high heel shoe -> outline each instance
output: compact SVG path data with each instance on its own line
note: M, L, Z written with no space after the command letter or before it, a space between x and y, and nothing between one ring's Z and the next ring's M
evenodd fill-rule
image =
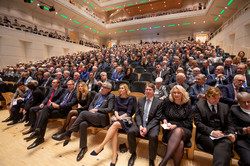
M96 153L94 149L90 154L90 155L95 156L96 156L101 152L105 149L104 148L98 153Z
M117 153L116 162L114 163L113 164L111 161L110 166L115 166L116 164L118 159L118 155Z

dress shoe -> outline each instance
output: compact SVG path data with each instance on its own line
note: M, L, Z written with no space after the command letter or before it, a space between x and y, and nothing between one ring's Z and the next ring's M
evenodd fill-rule
M96 153L94 149L90 154L90 155L95 156L96 156L101 152L105 149L104 148L98 153Z
M7 118L1 122L8 122L12 120L12 119L13 118L9 117Z
M44 142L44 138L37 138L31 145L27 147L27 149L31 149L39 145Z
M118 159L118 155L117 153L116 162L114 163L113 164L111 161L110 166L115 166L116 164Z
M64 140L70 140L70 133L66 132L65 132L61 134L59 134L53 137L52 135L52 139L59 141Z
M129 166L133 166L136 158L136 153L132 153L132 154L129 160L128 165Z
M30 133L34 131L34 128L30 128L29 130L23 132L22 134L25 135Z
M32 133L29 137L27 137L23 139L27 141L27 142L33 139L38 137L39 135L40 137L40 132L39 132L36 130L33 132Z
M18 121L14 120L6 125L10 126L8 125L13 125L18 123Z
M82 148L78 155L77 156L77 161L80 161L84 156L87 151L87 148Z
M27 116L28 115L24 115L23 118L18 121L18 123L23 123L25 120L26 122Z
M155 161L150 159L149 162L149 166L155 166L154 162Z
M31 123L29 122L24 125L25 126L31 126Z

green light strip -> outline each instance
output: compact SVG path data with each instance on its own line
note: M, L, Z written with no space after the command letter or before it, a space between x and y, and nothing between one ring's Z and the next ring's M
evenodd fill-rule
M101 36L102 35L104 34L100 32Z
M192 23L184 23L181 25L190 25Z
M84 0L85 2L87 1L85 0Z
M123 33L125 31L118 31L118 33Z
M96 32L98 30L93 29L92 30Z
M230 0L227 5L228 6L234 1L232 0Z
M147 30L149 28L141 28L141 30Z
M216 17L215 21L217 21L219 18L220 17Z
M94 5L90 4L89 5L94 8Z
M145 0L143 1L138 2L140 3L144 3L148 1Z
M157 29L155 28L161 28L161 26L157 26L153 28Z
M65 18L68 19L68 17L61 14L60 16Z
M128 4L126 5L128 6L135 5L132 3Z
M130 29L132 30L128 30L131 31L135 31L135 29Z
M170 25L168 25L168 27L172 27L176 25L174 24Z
M44 6L44 10L45 9L49 11L49 8L48 8Z
M123 6L118 6L115 8L121 8Z
M225 10L224 9L219 13L222 14L223 14Z
M72 21L78 24L81 24L77 21L74 20Z
M89 28L87 25L84 25L84 27Z
M107 8L109 9L105 9L106 11L111 10L111 8Z
M32 3L35 1L31 0L31 4Z

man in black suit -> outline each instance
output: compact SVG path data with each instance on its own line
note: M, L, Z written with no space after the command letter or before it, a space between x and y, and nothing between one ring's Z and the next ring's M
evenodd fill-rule
M175 74L177 69L180 67L182 67L183 68L181 64L180 58L176 56L174 58L174 62L170 69L171 75Z
M53 79L51 76L52 75L48 72L45 72L44 75L44 81L41 86L46 87L51 87L51 83Z
M28 137L27 137L24 139L28 141L35 138L37 138L31 145L27 147L27 149L31 149L35 147L44 142L44 137L48 121L49 117L57 118L61 118L66 117L69 111L73 109L71 108L76 104L77 104L76 92L74 88L74 83L76 83L72 80L69 80L67 83L68 87L60 97L59 99L54 102L50 102L50 104L46 106L43 107L38 113L37 122L36 120L35 128L34 132Z
M210 65L209 64L208 60L204 60L202 64L203 64L203 66L200 71L201 73L206 75L207 76L211 74L214 74L215 70L214 66Z
M61 87L63 88L67 88L67 82L72 79L70 76L70 71L67 70L63 72L63 76L64 78L62 82L61 83Z
M60 87L59 88L60 82L58 79L54 79L52 82L52 88L50 88L50 90L47 96L46 97L39 106L35 106L30 108L29 120L30 118L29 124L26 124L26 126L30 125L31 126L29 130L22 133L25 134L23 135L33 132L35 128L36 116L36 112L40 111L41 110L46 106L50 106L52 101L53 102L54 102L58 100L62 95L64 91L64 89Z
M237 74L242 74L245 78L245 83L244 81L243 87L249 87L250 85L250 74L248 73L246 64L239 64L237 67Z
M84 155L87 151L87 128L91 126L99 126L104 127L108 125L109 125L109 118L108 113L110 113L113 109L114 105L115 97L114 95L110 93L112 86L109 82L104 82L106 83L103 83L101 88L100 93L96 94L90 105L88 109L88 111L82 111L79 115L76 120L67 132L60 134L55 138L53 138L57 140L61 140L65 139L67 141L63 144L65 145L67 144L70 138L72 132L80 132L80 147L81 149L77 157L77 161L80 161L84 156Z
M231 113L228 105L219 102L222 95L221 91L216 87L211 87L207 89L205 94L206 100L203 100L197 103L195 110L194 116L194 120L197 130L197 138L196 142L207 152L213 155L213 166L226 166L230 165L230 160L232 151L233 143L235 140L234 134L235 130L232 118L231 117Z
M178 73L176 76L176 82L169 84L167 88L168 92L169 95L171 89L176 85L181 85L188 93L189 89L189 85L186 84L185 81L186 83L186 78L185 74L181 73Z
M227 76L229 80L229 83L232 83L232 81L235 75L236 75L237 67L237 66L232 65L232 59L230 58L226 58L224 62L224 70L223 74Z
M169 83L170 73L167 72L169 71L163 71L162 68L161 64L157 64L156 67L156 71L152 72L153 80L156 80L156 78L161 77L163 80L162 84L165 85L167 85Z
M139 99L137 109L135 115L135 121L134 125L130 128L128 132L128 136L129 150L132 155L131 156L128 163L129 166L133 166L136 158L136 137L138 136L143 137L147 137L149 140L149 159L150 157L149 164L151 166L153 166L156 155L158 143L159 123L162 114L161 113L161 109L162 105L160 100L154 97L155 89L155 85L151 83L146 86L145 92L146 96L147 97L141 98Z
M80 73L76 72L75 71L73 78L75 79L73 79L75 83L76 84L74 85L76 90L78 83L82 82L82 80L80 78Z
M207 80L207 84L211 86L216 86L225 85L229 83L228 78L227 76L223 74L224 70L224 67L222 66L217 66L215 70L215 74L212 74L208 75Z
M245 79L243 75L239 74L238 74L234 76L233 82L234 83L223 86L218 87L221 89L222 93L223 94L221 99L220 100L221 102L229 105L230 106L235 105L233 104L238 104L237 97L238 92L242 92L247 91L243 86Z
M234 148L240 157L240 159L238 163L239 165L246 166L250 165L250 157L249 159L250 153L250 117L249 119L250 113L250 93L245 92L241 92L239 93L238 93L237 97L239 104L232 107L232 117L234 121L235 127L236 125L237 135L237 140L236 140Z

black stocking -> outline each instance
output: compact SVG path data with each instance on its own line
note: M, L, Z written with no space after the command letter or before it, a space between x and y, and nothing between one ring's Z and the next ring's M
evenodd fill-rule
M58 134L65 132L65 131L67 127L70 123L71 122L71 118L74 116L78 116L78 114L77 110L71 110L68 115L66 121L66 122L63 127L59 130Z

